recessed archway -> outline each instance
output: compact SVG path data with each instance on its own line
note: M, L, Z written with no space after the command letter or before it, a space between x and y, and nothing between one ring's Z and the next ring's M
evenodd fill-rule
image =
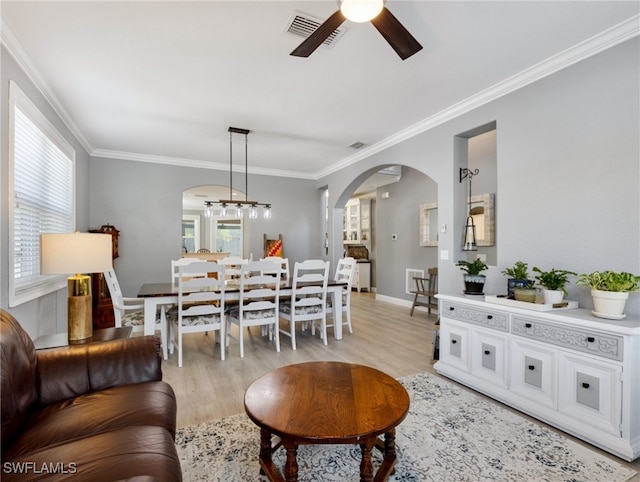
M425 173L404 165L395 173L387 174L390 178L380 180L378 184L372 184L369 193L359 190L360 186L373 176L379 175L379 171L392 167L387 165L381 165L367 170L358 175L339 193L330 201L333 217L331 240L334 244L332 251L335 256L333 262L349 252L345 249L355 245L344 240L344 208L348 201L355 196L365 196L371 199L371 238L368 243L363 243L369 250L372 278L371 283L374 288L382 287L383 293L392 293L395 298L409 298L405 284L405 272L409 269L424 270L437 266L437 247L420 246L420 228L419 205L427 203L438 204L438 190L437 183ZM411 260L411 265L407 265L407 260Z

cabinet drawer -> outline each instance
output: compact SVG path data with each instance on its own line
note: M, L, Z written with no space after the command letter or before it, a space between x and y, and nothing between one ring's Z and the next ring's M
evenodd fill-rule
M467 327L448 320L441 320L440 331L440 360L444 363L466 372L470 372L470 362L469 347L470 337L469 330Z
M618 336L604 334L572 327L567 327L556 324L543 322L533 319L514 315L512 319L511 332L516 335L567 348L619 361L623 361L623 338Z
M588 421L589 426L616 435L620 435L620 410L621 384L620 380L621 370L619 366L605 362L596 362L588 358L560 351L559 359L560 369L559 401L558 410L565 415L581 421Z
M492 330L478 330L473 331L471 338L471 372L476 376L506 389L507 383L507 335L502 334Z
M441 316L450 318L486 327L505 332L508 332L508 315L504 313L496 311L475 308L471 308L443 301L442 306Z
M557 352L557 348L549 347L524 340L514 340L511 346L511 391L520 395L526 399L555 410L557 406Z

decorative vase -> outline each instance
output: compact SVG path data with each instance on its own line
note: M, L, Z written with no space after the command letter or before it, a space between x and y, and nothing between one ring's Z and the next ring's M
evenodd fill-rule
M555 290L543 289L542 291L544 299L544 304L554 304L561 303L564 297L564 292L561 290Z
M534 283L530 280L526 279L521 279L509 278L507 279L508 285L508 299L515 299L514 293L514 289L519 288L525 288Z
M536 299L536 293L537 293L536 289L525 287L527 288L514 288L514 294L515 300L524 302L535 303Z
M594 309L592 312L594 316L607 319L621 319L625 317L624 310L626 302L629 296L629 292L617 292L596 290L592 289L591 292L594 304Z
M476 275L464 274L465 294L476 295L482 295L484 286L486 279L486 275Z

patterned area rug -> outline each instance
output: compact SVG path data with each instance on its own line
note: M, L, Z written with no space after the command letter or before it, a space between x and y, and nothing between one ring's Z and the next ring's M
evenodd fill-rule
M410 395L411 407L408 416L397 428L397 446L398 460L395 474L389 480L407 482L429 481L446 482L514 481L527 482L558 481L624 482L637 473L593 451L438 377L425 373L399 379ZM176 440L185 482L216 481L224 482L263 481L258 468L259 430L243 413L195 426L178 429ZM298 453L299 481L345 482L359 480L360 451L358 446L330 445L300 446ZM280 449L273 458L280 467L284 466L284 450ZM375 450L374 471L382 459Z

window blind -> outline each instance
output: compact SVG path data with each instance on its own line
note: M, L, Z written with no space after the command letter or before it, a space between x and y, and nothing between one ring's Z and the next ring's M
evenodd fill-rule
M64 277L40 275L40 234L51 232L72 232L74 228L74 166L75 152L48 121L16 86L12 85L14 91L12 96L12 126L11 147L12 175L9 180L12 185L10 203L10 270L10 306L14 306L60 288L64 283Z

